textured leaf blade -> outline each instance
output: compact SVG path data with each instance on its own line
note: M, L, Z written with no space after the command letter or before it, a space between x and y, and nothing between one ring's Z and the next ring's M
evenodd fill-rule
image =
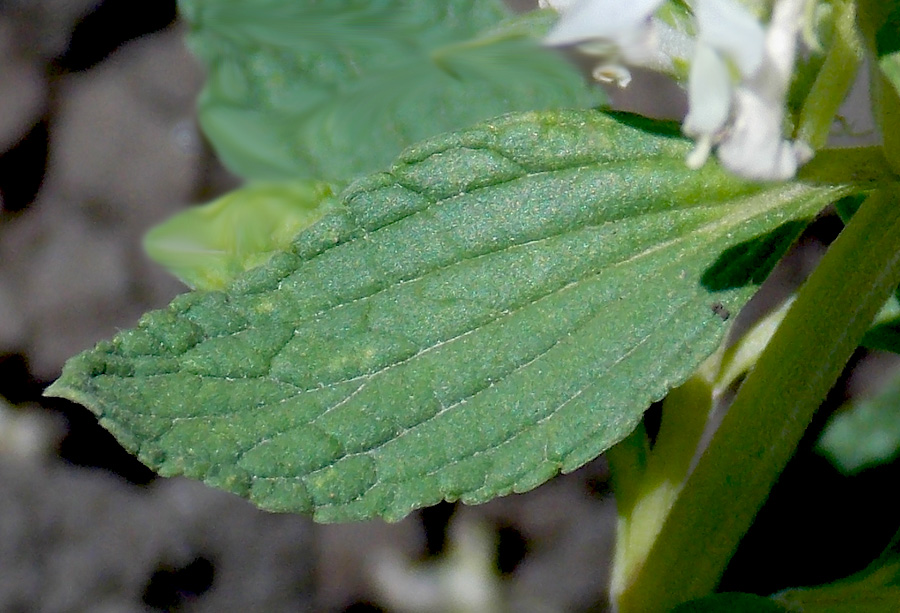
M502 25L510 16L500 0L451 0L437 3L414 0L330 0L326 2L287 0L181 0L182 11L194 27L189 42L208 68L208 80L199 101L199 119L222 159L236 174L253 179L317 178L341 182L385 167L403 148L438 133L459 129L507 111L598 105L603 99L599 89L589 87L574 68L528 33L539 18Z
M848 189L799 184L758 187L731 177L711 165L690 172L682 162L690 144L668 133L649 133L646 120L575 111L507 116L409 149L389 171L366 178L344 191L341 205L296 238L292 249L238 279L226 292L198 292L178 297L168 309L147 314L138 327L71 360L50 392L84 403L139 457L165 475L185 474L244 495L268 509L312 512L321 520L359 519L378 515L393 519L443 498L476 502L535 487L556 473L576 469L628 434L648 405L685 380L719 342L727 326L723 312L735 313L754 291L750 286L709 290L700 280L725 251L795 219L808 217Z

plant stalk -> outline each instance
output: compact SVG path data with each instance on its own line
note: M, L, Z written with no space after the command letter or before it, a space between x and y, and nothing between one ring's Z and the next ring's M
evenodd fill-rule
M855 2L843 1L835 4L836 13L834 39L815 81L806 98L800 113L797 138L808 144L814 149L820 149L826 144L834 118L856 78L857 70L863 58L863 44L857 30Z
M826 254L819 266L804 285L779 328L743 384L722 423L682 489L642 566L638 568L616 602L619 613L648 613L668 611L678 604L713 592L731 556L796 447L820 403L857 346L860 339L900 279L900 190L894 185L872 193Z

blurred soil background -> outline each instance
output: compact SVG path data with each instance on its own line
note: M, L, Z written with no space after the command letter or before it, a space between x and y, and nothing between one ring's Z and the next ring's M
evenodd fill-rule
M603 611L615 524L615 508L603 459L530 492L477 507L444 504L416 513L396 524L372 522L340 526L315 525L304 517L265 513L236 497L184 479L159 479L123 450L84 407L40 396L68 357L135 323L142 312L162 307L185 287L145 257L139 243L146 230L186 206L206 201L238 184L222 167L197 129L193 102L203 82L202 71L186 48L174 0L0 0L0 612L319 611L327 612L510 611L525 613ZM897 510L865 490L866 482L842 478L810 451L808 440L762 515L769 518L754 529L726 577L726 587L765 593L792 585L837 578L855 570L880 547L858 537L859 513L881 504L884 510L866 515L878 538L892 530L879 515ZM788 265L777 272L772 293L797 286L841 226L833 216L817 220ZM616 98L621 107L677 117L684 109L683 99L658 80L639 76L632 98ZM828 402L831 406L883 376L886 368L861 353L854 362L863 376L845 375ZM641 106L642 90L667 103L665 108ZM878 476L897 477L897 466L888 466Z

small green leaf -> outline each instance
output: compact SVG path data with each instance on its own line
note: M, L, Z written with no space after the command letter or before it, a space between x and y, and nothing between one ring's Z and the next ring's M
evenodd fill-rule
M700 280L725 250L770 232L790 220L809 217L852 187L787 184L754 185L730 176L711 163L694 172L684 166L691 143L629 116L570 111L511 115L426 142L405 152L391 170L358 181L341 195L341 205L296 238L290 250L242 276L225 292L197 292L178 297L168 309L147 314L136 327L70 360L49 393L84 403L139 458L165 475L185 474L240 494L271 510L312 512L322 521L401 516L444 498L474 503L535 487L558 472L575 470L629 434L648 405L685 380L719 343L729 324L720 313L736 313L754 291L752 285L711 291Z
M788 613L788 610L778 604L771 599L755 595L743 593L724 593L705 597L682 604L672 609L671 613Z
M822 433L817 445L818 450L829 458L834 465L844 474L855 474L867 468L887 463L900 455L900 376L895 376L879 393L872 397L849 403L833 416Z
M860 346L870 349L895 353L900 354L900 317L896 317L891 319L877 324L868 330L861 341ZM892 296L893 304L896 305L896 298Z
M873 72L873 80L872 93L875 116L882 138L885 156L896 172L900 172L900 136L897 131L900 126L900 3L870 0L860 2L860 21L862 29L867 32L873 49L878 70Z
M211 203L183 211L150 230L144 240L144 246L149 256L193 289L223 289L239 274L263 264L274 254L289 249L292 237L323 217L333 191L328 184L311 181L289 182L256 184L234 191Z
M594 106L604 100L599 88L589 86L573 66L552 50L542 48L533 32L549 21L540 15L513 19L500 0L331 0L324 2L302 0L180 0L181 9L193 27L188 42L208 67L208 80L198 102L201 125L229 169L251 179L317 178L342 181L385 167L405 147L435 134L464 127L507 111Z
M789 611L799 613L896 613L900 608L900 557L894 544L865 569L843 580L820 586L785 590L770 597Z

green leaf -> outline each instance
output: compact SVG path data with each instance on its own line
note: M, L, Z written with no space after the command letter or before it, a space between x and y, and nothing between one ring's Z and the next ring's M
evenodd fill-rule
M717 346L728 326L721 310L736 313L755 290L750 286L712 291L699 280L724 250L767 233L791 219L808 217L852 188L795 183L758 186L730 176L711 163L694 172L683 165L692 144L645 120L590 111L515 114L432 140L406 151L390 170L357 182L341 195L342 204L295 239L291 250L239 278L226 292L196 292L177 298L168 309L147 314L136 327L70 360L49 393L82 402L139 458L165 475L185 474L245 496L268 509L309 512L326 521L384 517L397 520L415 508L447 499L478 503L506 493L530 490L560 471L574 470L629 434L646 407L684 380Z
M859 345L868 349L891 352L900 354L900 318L896 317L889 320L879 323L868 330L861 341ZM892 297L891 302L886 305L885 310L892 306L896 307L896 297Z
M536 33L550 21L540 14L512 19L500 0L448 0L430 3L417 0L180 0L181 9L193 26L189 42L208 68L208 80L198 102L201 125L227 166L242 177L258 179L311 178L341 181L383 168L404 148L434 134L462 128L507 111L594 106L604 100L598 87L589 87L576 69L555 52L541 47Z
M672 609L671 613L788 613L786 609L770 599L755 595L743 593L724 593L705 597L682 604Z
M849 403L833 416L824 430L817 444L817 449L829 458L842 473L852 475L867 468L887 463L900 455L900 376L894 376L881 391L872 397Z
M900 126L900 3L893 1L887 2L883 1L865 0L860 2L860 21L862 29L867 32L878 69L873 75L873 106L882 137L885 156L892 166L895 172L900 172L900 136L897 131Z
M208 204L183 211L151 229L144 238L144 246L148 255L193 289L223 289L239 274L263 264L276 253L287 250L296 234L320 219L331 203L332 189L328 184L311 181L294 181L277 183L262 183L236 190Z
M772 596L774 600L791 612L802 613L894 613L900 609L900 558L895 545L890 547L876 560L866 568L843 580L830 584L819 586L786 590Z

